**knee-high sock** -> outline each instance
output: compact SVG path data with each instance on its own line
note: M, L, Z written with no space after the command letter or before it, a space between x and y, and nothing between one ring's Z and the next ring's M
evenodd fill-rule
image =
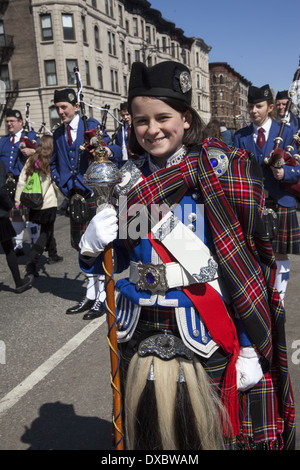
M277 264L277 269L275 286L278 291L283 305L284 305L284 300L288 282L289 278L290 268L290 262L289 258L284 260L276 260Z
M33 223L29 221L26 221L26 226L29 238L30 238L31 244L32 245L34 245L36 242L38 238L39 234L39 228L38 224Z
M15 248L23 248L23 244L24 230L25 223L22 221L12 221L12 224L16 234L15 238L14 236Z
M101 301L102 302L104 302L106 298L105 283L105 276L103 275L99 275L98 278L98 292L97 299Z
M86 296L87 298L91 300L95 300L97 298L98 288L98 275L88 274L86 274L87 285Z

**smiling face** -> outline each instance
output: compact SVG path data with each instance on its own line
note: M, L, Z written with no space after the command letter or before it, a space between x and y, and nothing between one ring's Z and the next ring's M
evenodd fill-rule
M269 104L267 101L263 101L258 103L252 104L248 104L248 108L251 120L254 124L260 127L261 126L269 119L269 115L270 115L274 108L274 104Z
M57 102L55 104L57 112L60 118L63 123L70 123L74 118L78 110L79 106L78 102L74 105L68 102Z
M23 127L23 120L19 119L18 119L15 117L7 117L6 120L8 131L11 135L13 135L20 131Z
M183 114L177 111L167 104L156 98L139 96L132 99L132 111L133 123L136 137L139 144L146 152L150 153L159 166L163 167L166 160L182 146L182 142L184 131L190 128L191 117L189 112Z
M280 118L283 118L285 115L286 108L289 100L287 99L280 99L276 100L276 107L277 113Z

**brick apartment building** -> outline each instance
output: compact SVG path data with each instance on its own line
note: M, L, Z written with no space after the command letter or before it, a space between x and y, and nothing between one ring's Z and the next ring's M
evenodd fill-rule
M193 81L193 105L206 123L210 118L210 93L208 56L211 49L201 38L190 38L185 36L183 31L173 23L163 18L159 11L151 8L151 3L145 0L62 0L54 1L32 0L0 0L0 136L6 133L4 116L6 109L12 107L25 113L26 103L30 103L30 120L35 123L33 127L37 130L40 123L45 122L49 129L59 120L53 102L54 90L67 86L76 88L74 70L75 65L79 68L83 86L84 101L94 107L86 106L86 113L101 121L101 113L98 108L109 105L112 113L118 117L119 104L127 99L127 89L132 61L140 60L151 66L163 60L176 60L186 64L190 68ZM118 124L109 114L107 121L107 132L112 132Z
M245 122L249 123L249 116L247 108L247 103L248 87L253 84L247 80L225 62L213 62L209 64L210 78L210 89L211 115L221 121L225 122L227 128L229 129L236 130L244 126Z

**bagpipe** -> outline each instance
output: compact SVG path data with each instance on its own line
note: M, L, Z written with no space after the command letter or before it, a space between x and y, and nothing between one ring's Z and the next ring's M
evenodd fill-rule
M300 158L298 153L293 153L300 140L300 129L298 129L297 133L293 135L293 139L291 143L287 145L285 149L281 148L280 146L283 141L282 137L284 129L288 121L289 113L291 112L300 118L300 61L299 65L294 75L293 81L288 92L289 96L289 100L287 104L285 114L282 119L278 136L274 140L274 146L270 155L265 158L264 163L269 166L273 166L275 168L281 168L285 165L296 167L299 166ZM280 185L286 189L290 193L300 202L300 177L296 183L286 183L279 181Z
M28 136L29 132L33 130L33 129L30 124L37 124L32 122L31 123L29 110L30 106L30 103L26 103L25 117L26 119L24 125L24 133L25 135L20 138L20 143L19 147L21 150L25 148L33 149L35 150L37 146L37 139L41 137L44 134L52 135L53 133L48 128L47 130L46 124L45 122L41 123L40 127L36 134L34 139L31 140Z
M98 145L97 134L97 130L95 128L88 130L86 110L85 106L98 109L102 114L102 118L100 124L100 128L102 132L106 129L106 125L108 114L115 120L119 123L121 129L124 124L120 121L109 111L110 105L106 104L102 107L98 107L84 102L83 99L83 92L82 94L83 86L78 67L74 67L74 71L76 79L77 93L77 100L79 104L80 108L80 113L84 123L84 133L85 139L84 143L80 146L80 150L85 150L89 161L93 161L93 156L94 150ZM112 143L117 134L117 132L114 133L114 138L112 137L108 143L102 142L103 146L109 145Z

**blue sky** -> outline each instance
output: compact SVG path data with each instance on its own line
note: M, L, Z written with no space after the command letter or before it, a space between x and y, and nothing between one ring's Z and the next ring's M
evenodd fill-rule
M185 36L202 38L206 44L212 47L209 56L209 62L225 61L236 71L256 86L260 87L268 83L275 93L280 90L288 89L299 64L300 48L300 0L287 0L279 2L279 0L254 0L250 1L238 0L149 0L151 7L160 11L164 19L169 20L184 31Z

